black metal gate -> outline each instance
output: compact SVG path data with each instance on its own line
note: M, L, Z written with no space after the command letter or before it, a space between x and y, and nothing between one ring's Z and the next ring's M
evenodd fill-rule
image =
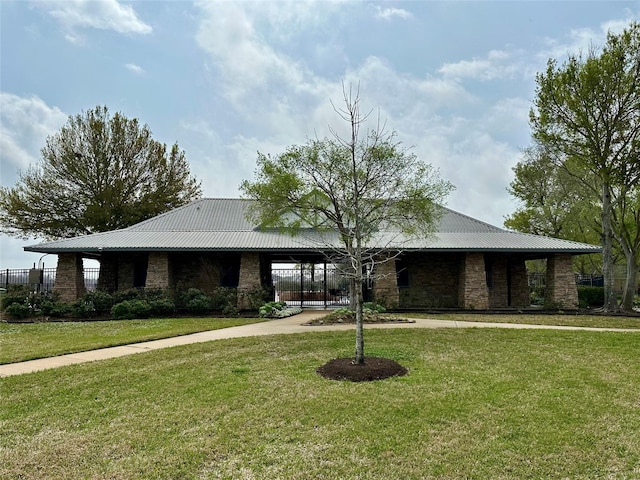
M350 302L349 293L349 280L341 274L339 270L333 265L329 264L298 263L287 265L277 265L271 270L276 301L283 301L292 306L324 308L333 307L348 306Z

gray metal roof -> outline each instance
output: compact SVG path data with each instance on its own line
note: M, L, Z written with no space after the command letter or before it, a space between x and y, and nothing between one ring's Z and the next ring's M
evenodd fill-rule
M260 230L246 219L245 212L251 201L240 199L207 199L199 200L124 229L26 246L24 250L45 253L83 252L90 253L125 251L227 251L234 250L255 251L318 250L330 244L338 245L336 234L330 234L328 238L315 231L306 230L294 237L274 231ZM514 252L540 253L544 252L582 254L601 252L601 247L577 242L507 231L445 208L436 233L428 238L404 238L393 232L381 232L370 243L373 248L400 248L408 250Z

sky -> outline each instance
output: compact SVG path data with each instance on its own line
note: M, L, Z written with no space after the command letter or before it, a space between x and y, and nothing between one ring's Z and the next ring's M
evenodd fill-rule
M120 1L114 0L0 1L0 184L7 188L18 182L18 172L38 163L47 136L57 133L69 117L102 105L149 126L155 139L169 145L176 143L184 150L193 175L201 181L204 197L237 199L241 181L254 179L257 152L276 156L290 146L330 135L330 128L341 132L346 126L333 109L343 100L343 85L358 86L363 111L373 111L402 144L424 161L439 169L440 176L457 187L446 199L447 207L499 227L519 205L507 191L522 150L530 144L529 112L535 97L536 74L544 70L549 59L566 60L567 56L603 46L608 31L618 33L640 17L640 1L276 1ZM34 263L52 267L57 259L21 250L38 241L1 236L0 241L0 268L30 268Z

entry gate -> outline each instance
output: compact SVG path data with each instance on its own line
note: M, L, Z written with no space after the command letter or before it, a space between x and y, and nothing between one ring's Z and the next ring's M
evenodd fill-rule
M334 307L349 306L350 302L349 293L349 280L341 274L335 266L330 264L321 264L297 263L299 264L279 265L271 270L276 301L283 301L292 306L325 308Z

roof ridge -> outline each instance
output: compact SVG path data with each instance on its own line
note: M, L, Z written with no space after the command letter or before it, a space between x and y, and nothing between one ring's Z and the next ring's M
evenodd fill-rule
M177 211L179 211L198 203L200 203L205 200L208 200L205 198L199 198L179 207L177 207L162 213L154 216L142 221L124 228L123 230L133 230L138 227L150 222L166 216L169 214L173 214Z
M510 230L505 229L486 222L462 213L458 211L445 206L441 204L441 208L466 219L485 226L496 230L500 232L509 232ZM497 233L499 232L494 232Z

